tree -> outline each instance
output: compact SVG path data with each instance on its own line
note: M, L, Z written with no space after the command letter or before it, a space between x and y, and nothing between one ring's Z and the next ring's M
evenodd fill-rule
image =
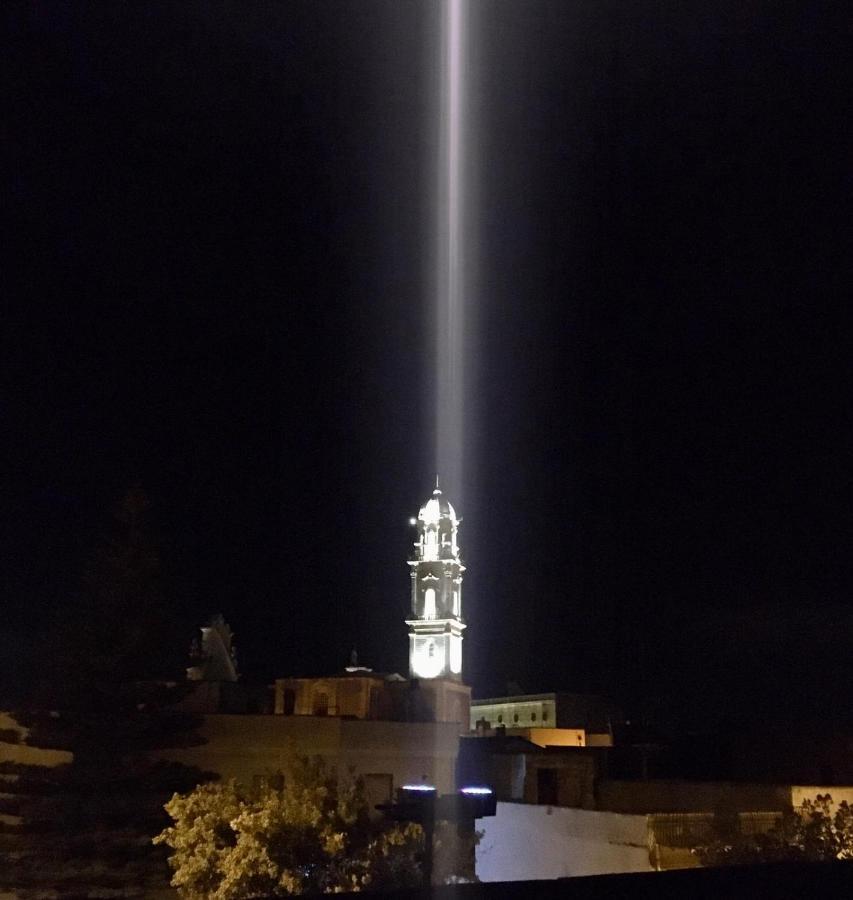
M175 822L153 840L171 847L172 884L186 900L239 900L250 897L398 888L419 885L421 877L419 861L423 845L423 830L417 825L392 825L372 820L361 778L338 779L334 770L328 770L320 757L295 759L283 773L280 785L262 787L250 795L232 781L225 784L206 784L183 796L176 794L165 808Z
M853 808L844 800L836 808L830 794L817 795L814 801L806 800L798 810L785 813L777 824L767 834L743 835L737 827L718 829L717 838L711 843L692 850L705 866L786 861L825 861L853 859Z
M27 740L34 747L70 751L72 762L51 768L31 766L5 772L15 776L13 790L6 790L0 810L21 817L8 839L16 847L0 868L0 889L40 892L58 887L79 897L115 894L146 896L166 888L169 875L164 849L152 846L151 839L169 823L162 804L176 791L186 791L213 776L192 767L159 761L161 748L198 743L197 718L175 708L187 688L178 679L184 630L174 625L174 598L167 589L145 493L136 487L124 492L101 527L86 557L78 590L69 585L69 602L56 609L46 627L33 670L40 676L33 692L16 698L15 720L28 731Z

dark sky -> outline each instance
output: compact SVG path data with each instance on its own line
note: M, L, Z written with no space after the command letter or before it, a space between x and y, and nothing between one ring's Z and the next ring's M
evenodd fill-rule
M470 151L477 202L471 225L468 466L462 544L467 561L465 672L479 695L503 691L509 679L527 689L605 690L631 706L648 696L694 716L828 713L853 689L853 493L851 489L850 192L850 23L832 20L827 3L490 0L473 4ZM200 2L29 3L4 7L3 101L4 231L2 358L2 598L11 654L73 590L86 537L124 486L139 480L151 496L164 562L181 585L173 600L192 621L220 609L236 631L243 669L257 677L338 669L354 644L377 670L405 670L410 517L430 492L432 473L430 278L436 148L436 9L428 2L345 0L253 4Z

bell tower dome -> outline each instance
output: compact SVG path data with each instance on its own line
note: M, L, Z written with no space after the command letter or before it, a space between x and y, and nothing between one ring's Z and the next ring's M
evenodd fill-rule
M465 626L462 616L462 581L465 568L461 561L458 543L458 528L460 521L453 507L444 497L436 479L436 488L412 522L417 528L414 558L410 560L412 618L406 620L409 630L410 677L422 679L447 678L461 681L462 665L462 632Z

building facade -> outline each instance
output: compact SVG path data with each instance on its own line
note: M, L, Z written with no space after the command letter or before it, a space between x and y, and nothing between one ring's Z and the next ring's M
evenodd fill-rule
M329 716L337 716L368 720L389 720L394 718L394 703L388 679L396 676L385 676L366 669L360 669L339 675L320 678L282 678L275 681L275 694L274 711L276 715Z
M223 779L233 778L247 787L276 774L293 758L320 756L341 775L351 771L364 778L371 804L387 802L393 797L393 790L405 784L430 783L441 793L453 792L456 787L456 765L459 743L459 733L455 723L370 721L328 716L217 715L205 715L198 731L204 742L195 745L158 751L162 758L216 773Z
M613 728L622 723L621 711L609 701L596 695L554 692L550 693L509 696L476 700L471 703L470 726L471 731L504 728L509 733L519 733L524 729L532 741L536 732L544 743L551 745L607 746L612 744Z

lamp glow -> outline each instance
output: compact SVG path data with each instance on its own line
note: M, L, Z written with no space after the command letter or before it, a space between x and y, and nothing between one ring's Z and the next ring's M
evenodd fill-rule
M461 788L461 793L468 795L490 795L493 793L490 788L477 786L469 786Z
M421 792L428 793L435 792L436 788L431 785L417 784L412 785L403 785L402 790L407 791Z

